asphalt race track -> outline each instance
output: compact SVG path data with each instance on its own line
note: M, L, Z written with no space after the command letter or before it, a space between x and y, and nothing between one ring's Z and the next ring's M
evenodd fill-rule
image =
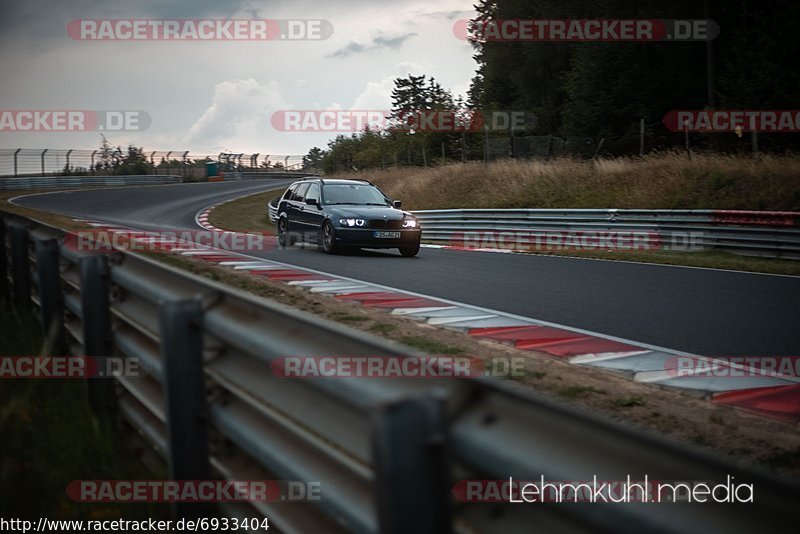
M292 249L257 252L251 255L374 283L692 353L710 356L800 356L800 277L774 276L713 270L530 255L486 253L423 248L417 258L403 258L396 252L365 251L331 257L313 249L296 247ZM202 209L226 199L285 186L292 181L262 181L205 183L76 191L28 196L14 200L18 205L147 230L197 229L194 216Z

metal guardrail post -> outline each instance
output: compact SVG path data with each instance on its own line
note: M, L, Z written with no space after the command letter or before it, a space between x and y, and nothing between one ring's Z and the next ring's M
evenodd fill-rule
M60 350L63 346L63 331L61 326L63 322L63 307L62 292L60 284L59 255L59 248L58 241L54 238L34 238L36 254L36 275L41 312L43 335L47 338L53 333L57 333L57 337L51 340L53 343L52 347L56 350Z
M9 299L8 274L8 257L6 247L6 225L4 217L0 217L0 295L0 299Z
M11 256L13 287L13 301L17 309L24 310L30 309L31 305L30 264L29 258L28 237L29 232L27 227L17 224L12 224L8 226L10 232Z
M85 355L98 360L98 370L106 367L99 362L104 358L111 356L112 346L109 295L110 274L107 256L97 254L81 258L79 269L84 351ZM107 377L94 377L87 381L89 404L98 415L107 416L113 409L115 405L114 381Z
M13 156L14 168L14 177L18 177L18 156L19 152L23 149L16 149Z
M380 406L373 414L373 451L375 459L377 506L380 532L393 534L406 532L445 533L452 531L450 477L446 452L447 440L446 397L442 394L406 399Z
M168 438L169 475L172 480L206 480L210 478L209 443L207 424L207 409L202 356L203 343L202 322L203 312L201 302L197 300L165 301L160 305L159 326L161 341L161 358L164 376ZM176 517L187 518L208 517L208 505L197 503L176 503L174 510Z

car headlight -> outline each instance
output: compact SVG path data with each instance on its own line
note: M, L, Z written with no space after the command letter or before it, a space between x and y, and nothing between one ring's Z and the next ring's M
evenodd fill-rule
M344 219L344 218L339 220L340 225L350 227L358 226L359 227L363 227L365 224L365 219L358 219L350 218Z
M402 227L405 228L416 228L418 225L418 221L415 219L404 219L402 222Z

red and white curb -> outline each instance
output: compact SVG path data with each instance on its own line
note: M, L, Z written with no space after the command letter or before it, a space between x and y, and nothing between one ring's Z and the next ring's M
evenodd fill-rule
M227 231L214 227L209 221L209 217L210 213L217 205L212 206L202 210L196 214L195 221L197 225L207 230L212 231L221 232L225 232Z
M588 331L438 298L278 262L209 247L193 245L189 247L176 247L169 252L211 262L235 270L281 282L343 301L354 302L366 307L390 310L392 314L406 317L434 326L462 331L473 337L512 345L517 349L535 351L566 360L574 364L591 366L623 374L636 381L693 391L717 403L730 405L761 415L794 423L800 422L800 377L773 372L747 373L741 366L722 360L682 352ZM97 228L129 235L132 230L142 235L136 238L159 244L159 234L104 223L84 221ZM197 224L208 230L222 232L208 223L208 208L197 215ZM677 373L678 361L683 361L684 367Z

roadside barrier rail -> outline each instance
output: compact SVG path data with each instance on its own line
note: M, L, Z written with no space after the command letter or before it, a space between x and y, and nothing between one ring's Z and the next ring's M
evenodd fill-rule
M746 255L800 260L800 213L788 212L733 211L719 210L644 210L622 209L453 209L449 210L426 210L413 212L420 220L424 240L459 246L480 246L481 240L496 241L507 236L507 242L512 243L526 233L534 235L603 233L607 234L615 232L640 233L653 236L661 247L668 250L716 250Z
M166 175L120 175L116 176L50 176L28 177L0 177L0 190L23 189L61 188L91 186L113 186L169 184L180 183L184 180L180 176Z

